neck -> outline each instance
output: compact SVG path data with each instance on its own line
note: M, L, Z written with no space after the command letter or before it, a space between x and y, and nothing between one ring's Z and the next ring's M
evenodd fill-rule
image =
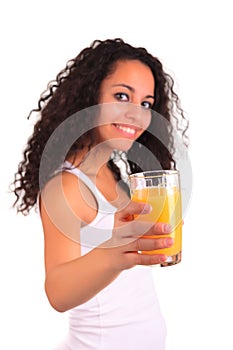
M100 169L105 170L103 169L107 169L107 164L110 158L112 151L113 150L108 147L107 147L102 143L103 144L99 144L87 151L81 162L79 167L81 171L90 176L95 176L99 173Z

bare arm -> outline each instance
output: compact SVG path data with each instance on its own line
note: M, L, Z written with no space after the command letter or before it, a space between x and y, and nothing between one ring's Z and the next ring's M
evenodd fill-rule
M57 310L62 312L79 305L87 301L108 285L119 275L122 270L130 268L138 264L148 265L159 263L166 258L162 255L148 255L138 254L138 250L152 250L162 248L167 246L167 239L148 239L138 238L138 232L129 232L134 229L133 222L129 222L127 218L141 211L144 205L140 203L132 203L122 211L115 215L115 233L111 239L103 246L97 247L84 256L80 256L79 232L82 221L88 222L92 220L96 214L95 210L92 206L88 206L86 202L83 198L77 185L77 178L70 174L66 174L63 178L62 188L60 187L59 178L52 180L51 184L45 188L41 203L41 216L45 238L45 262L46 274L45 287L48 298L52 306ZM147 234L162 233L162 226L152 226ZM126 230L118 230L118 227L123 227L127 223Z

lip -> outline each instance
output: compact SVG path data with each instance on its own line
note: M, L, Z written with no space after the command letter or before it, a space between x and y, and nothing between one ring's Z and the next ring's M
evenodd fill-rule
M135 138L137 132L141 129L132 125L127 124L115 123L114 123L112 124L117 131L123 135L128 137L129 138Z

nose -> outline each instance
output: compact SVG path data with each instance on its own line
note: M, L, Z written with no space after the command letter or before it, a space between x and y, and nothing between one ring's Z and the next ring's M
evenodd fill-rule
M141 112L142 114L141 107L141 106L137 104L129 103L125 107L125 111L124 115L126 119L133 121L138 121L141 117Z

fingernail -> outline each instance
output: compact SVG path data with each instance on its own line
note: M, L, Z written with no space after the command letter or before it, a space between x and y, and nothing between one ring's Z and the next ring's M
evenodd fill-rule
M174 241L171 237L170 237L166 239L166 245L169 247L173 245Z
M172 230L172 228L170 224L164 224L163 227L163 232L166 233L170 233Z
M151 212L152 210L152 206L149 204L145 204L145 205L141 213L143 214L147 214Z
M167 260L167 256L165 255L161 255L159 259L161 263L165 262Z

